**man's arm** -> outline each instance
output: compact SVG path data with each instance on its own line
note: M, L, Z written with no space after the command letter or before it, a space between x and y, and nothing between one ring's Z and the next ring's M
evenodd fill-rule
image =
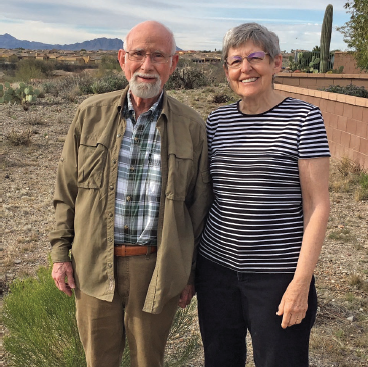
M185 308L190 302L195 293L194 282L195 271L197 251L197 247L199 243L209 209L212 202L212 188L209 167L208 149L205 129L202 129L202 145L199 153L197 165L196 180L192 194L192 199L188 206L193 226L194 238L194 249L191 274L187 285L181 293L179 301L179 306Z
M77 157L79 142L76 127L79 115L79 109L71 125L66 139L58 166L55 191L53 203L55 208L55 218L56 222L55 229L50 233L51 251L51 257L54 264L52 274L54 280L57 287L67 295L71 295L71 288L75 287L72 268L69 255L74 237L74 214L75 200L78 192L77 179Z

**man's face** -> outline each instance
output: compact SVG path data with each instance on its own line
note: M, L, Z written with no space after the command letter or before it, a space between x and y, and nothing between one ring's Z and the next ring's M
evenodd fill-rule
M119 50L119 61L127 79L129 81L131 90L134 96L141 98L153 98L159 95L170 76L175 70L178 60L178 55L171 56L172 49L170 36L166 29L156 24L144 23L137 26L130 32L127 43L124 48L128 51ZM146 55L143 61L136 61L130 59L134 53L140 55ZM162 55L166 58L164 63L160 63L154 62L160 59L156 55Z

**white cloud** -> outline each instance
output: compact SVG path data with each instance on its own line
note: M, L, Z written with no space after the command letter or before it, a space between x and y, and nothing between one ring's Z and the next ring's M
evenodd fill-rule
M260 0L256 2L226 3L222 0L188 0L178 3L168 0L154 0L149 2L140 0L128 0L123 2L119 0L79 0L39 0L35 1L23 0L12 0L2 11L0 18L0 34L8 33L17 38L55 44L68 44L103 37L123 39L130 28L143 20L154 19L162 22L174 31L178 46L184 49L220 49L224 33L230 28L247 21L255 21L265 25L279 36L282 49L288 50L297 48L310 49L319 43L319 36L325 8L331 0L313 0L301 2L293 0ZM346 0L334 0L334 26L340 25L349 19L343 7ZM339 32L333 31L331 48L347 49Z

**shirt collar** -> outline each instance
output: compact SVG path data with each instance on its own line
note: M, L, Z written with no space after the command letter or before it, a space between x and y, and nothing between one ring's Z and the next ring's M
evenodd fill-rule
M130 88L129 88L123 110L123 116L127 118L128 117L135 116L135 113L133 105L131 99L131 92ZM158 108L162 108L162 103L164 91L163 93L163 89L157 101L151 106L149 110L144 113L146 113L153 114Z

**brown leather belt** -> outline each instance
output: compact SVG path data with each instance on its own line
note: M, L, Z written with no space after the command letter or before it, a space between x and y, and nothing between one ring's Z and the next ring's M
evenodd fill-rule
M152 253L156 253L157 251L157 246L132 245L118 245L114 247L114 255L117 256L121 256L125 257L129 256L148 255Z

